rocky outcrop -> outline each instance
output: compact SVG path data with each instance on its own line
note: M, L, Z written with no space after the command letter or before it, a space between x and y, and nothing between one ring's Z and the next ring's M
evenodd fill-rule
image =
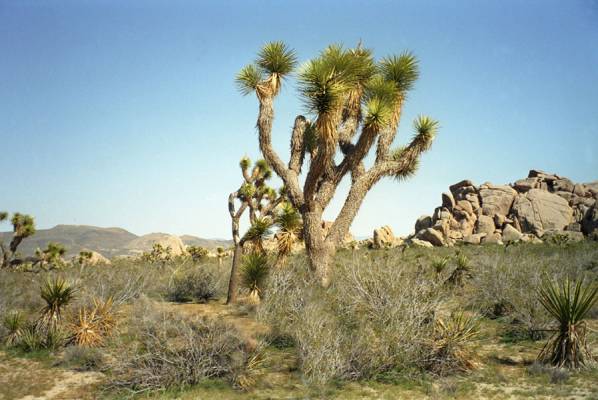
M399 246L403 241L399 238L395 237L392 230L389 226L384 226L374 230L372 248L378 249L385 248L391 248Z
M99 265L112 265L111 261L99 253L94 251L90 251L91 255L91 256L87 261L88 265L96 266Z
M170 255L177 256L186 254L186 247L183 242L178 236L162 233L153 233L147 235L141 236L133 240L126 245L126 248L133 254L140 254L143 252L147 252L151 251L154 244L159 244L165 249L170 248Z
M435 209L431 217L422 215L415 223L415 233L406 239L409 243L415 240L437 246L451 246L459 242L470 244L481 244L488 243L501 244L522 241L534 243L541 242L542 238L553 240L580 240L589 235L598 237L598 182L583 184L573 182L569 179L555 174L550 174L537 170L530 170L527 178L518 180L508 185L494 185L488 182L477 187L471 180L464 180L449 186L449 192L442 193L440 206Z
M569 202L563 197L553 193L539 189L532 189L518 196L512 208L513 214L517 220L522 231L536 234L540 238L546 230L564 230L572 221L573 213L573 209L569 206Z

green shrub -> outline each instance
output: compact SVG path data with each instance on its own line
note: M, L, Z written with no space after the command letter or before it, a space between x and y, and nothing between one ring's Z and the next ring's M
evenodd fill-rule
M175 272L166 293L166 298L171 301L178 302L187 302L192 301L201 302L205 302L215 297L217 293L217 283L214 274L204 269L195 268L189 271Z

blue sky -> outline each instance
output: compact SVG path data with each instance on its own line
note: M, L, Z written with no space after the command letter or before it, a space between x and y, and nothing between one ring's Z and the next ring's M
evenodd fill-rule
M304 61L332 42L352 46L360 40L380 57L412 49L421 62L421 76L407 103L397 141L409 139L412 119L421 112L439 120L442 127L432 150L424 157L418 174L408 182L383 181L370 192L351 230L358 236L369 235L375 227L388 224L398 233L408 234L417 216L431 213L448 185L465 178L504 184L525 176L531 167L558 173L579 182L598 180L598 1L311 1L54 1L0 0L0 169L3 173L0 208L33 214L40 229L61 223L124 227L138 234L159 231L213 237L227 237L231 234L225 198L241 183L237 165L241 156L259 157L255 127L257 101L239 94L234 85L235 72L253 59L258 48L269 40L285 40ZM273 144L286 159L290 127L295 115L304 112L291 79L278 99ZM327 214L332 219L343 201L346 186L342 187Z

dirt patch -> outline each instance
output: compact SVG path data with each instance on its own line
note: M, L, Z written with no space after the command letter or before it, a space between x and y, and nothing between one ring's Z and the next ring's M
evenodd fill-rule
M69 371L44 365L42 362L24 358L12 357L4 352L0 352L0 389L0 400L43 400L90 399L94 398L92 391L88 389L101 380L102 374L95 372L81 372Z

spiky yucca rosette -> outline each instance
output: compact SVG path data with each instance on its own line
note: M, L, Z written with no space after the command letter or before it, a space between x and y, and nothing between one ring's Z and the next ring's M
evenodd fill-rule
M545 281L540 290L540 301L544 307L555 319L559 325L538 356L539 360L557 367L562 367L574 369L585 367L587 362L594 359L587 345L587 326L585 320L590 310L598 300L598 288L595 284L583 285L585 280L581 279L574 283L567 278L560 285L556 282Z

